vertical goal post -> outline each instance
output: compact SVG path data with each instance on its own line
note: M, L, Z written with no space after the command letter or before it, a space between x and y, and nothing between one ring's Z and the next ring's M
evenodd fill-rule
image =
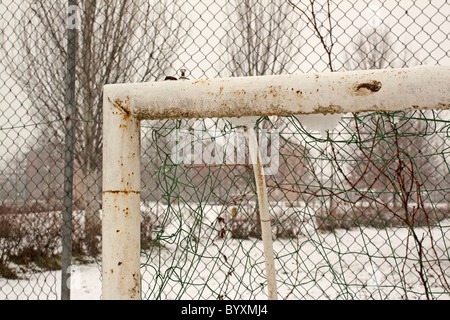
M450 66L420 66L411 68L317 73L190 80L140 83L111 84L103 86L103 155L102 230L102 299L140 299L141 294L140 283L140 120L206 118L235 118L255 116L349 113L372 112L370 111L387 112L405 110L450 109ZM266 258L266 269L268 281L275 281L273 277L275 270L269 270L270 254ZM276 287L271 289L268 283L268 298L276 299ZM271 223L262 217L261 222ZM263 237L264 247L268 244Z

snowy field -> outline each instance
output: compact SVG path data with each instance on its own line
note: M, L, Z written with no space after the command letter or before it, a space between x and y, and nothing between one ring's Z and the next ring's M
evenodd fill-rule
M418 259L416 247L407 229L388 229L359 228L351 230L339 230L333 233L314 232L309 236L302 235L295 240L283 239L274 241L279 299L426 299L425 290L418 272ZM176 250L168 244L142 255L142 298L147 299L216 299L220 296L225 299L265 299L264 274L264 263L261 241L228 239L215 241L213 245L204 246L201 241L195 243L196 255L190 250ZM442 285L450 281L450 264L448 246L450 242L450 219L440 222L440 227L432 229L434 250L429 246L430 234L427 228L416 228L417 235L424 236L423 245L426 259L424 265L428 293L432 299L450 299L449 292ZM28 280L12 280L0 279L0 300L9 299L60 299L61 271L30 274ZM101 299L101 265L95 263L75 266L73 270L71 299ZM166 261L158 267L151 261ZM180 277L191 285L182 285ZM432 258L438 256L440 261Z

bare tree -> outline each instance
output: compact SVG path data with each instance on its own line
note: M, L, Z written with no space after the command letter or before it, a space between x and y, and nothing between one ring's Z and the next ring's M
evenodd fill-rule
M395 66L397 54L394 48L394 38L390 31L386 28L380 27L376 29L372 28L363 29L359 35L358 35L354 43L351 54L347 54L347 58L344 65L347 70L357 70L382 69Z
M299 23L289 17L293 9L284 1L267 1L245 0L243 1L233 1L236 9L230 14L231 22L226 35L224 43L225 43L229 70L232 76L253 76L285 73L289 71L299 51L298 37L300 28L295 25Z
M155 80L167 74L184 37L185 31L181 17L176 12L176 5L168 1L159 1L145 0L133 1L106 0L101 2L86 0L79 0L78 5L81 21L77 36L76 79L76 114L71 116L75 124L74 141L75 166L81 169L85 188L84 198L87 220L95 227L99 222L98 212L99 208L102 138L102 85L109 83L131 82ZM10 51L3 50L3 54L13 77L26 93L31 105L30 112L36 120L47 126L42 131L57 137L59 141L64 141L64 126L66 115L64 100L66 68L65 63L67 55L65 41L67 10L63 1L37 1L32 0L22 16L18 17L16 30L17 34L16 50Z
M351 47L351 52L346 54L346 60L343 67L348 70L366 70L375 69L398 68L410 67L419 64L419 60L413 55L411 50L406 46L400 43L394 34L385 26L380 26L377 28L367 28L362 30Z

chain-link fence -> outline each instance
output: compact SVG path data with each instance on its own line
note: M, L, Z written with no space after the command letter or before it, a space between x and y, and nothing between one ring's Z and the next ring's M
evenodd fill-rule
M450 5L445 1L399 1L395 2L351 1L132 1L30 1L2 1L1 8L0 162L0 297L6 299L56 299L67 296L67 268L77 266L89 283L84 291L99 292L94 283L100 283L101 232L102 85L107 83L161 81L168 76L179 78L184 68L189 79L403 67L449 64ZM316 298L375 299L448 298L450 277L448 192L450 185L448 136L449 116L447 111L347 114L337 118L268 117L258 121L259 132L270 132L267 147L278 144L276 173L266 178L271 210L279 297L290 299ZM224 148L240 132L225 120L172 120L143 122L142 136L142 297L152 299L249 299L265 297L264 259L260 244L259 212L249 163L191 161L195 155L185 154L182 162L173 160L180 136L196 137L201 132L200 145L215 159L218 145ZM95 277L87 273L89 264L93 266Z

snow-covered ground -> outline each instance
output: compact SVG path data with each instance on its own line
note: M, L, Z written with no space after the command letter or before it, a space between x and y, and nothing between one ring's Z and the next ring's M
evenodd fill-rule
M425 299L425 288L420 277L416 245L406 228L379 229L367 228L359 228L351 230L339 230L333 233L314 232L292 240L287 239L273 240L276 262L279 299ZM169 243L162 243L162 247L142 254L142 297L146 299L216 299L220 297L227 299L265 299L264 274L264 261L261 242L254 239L243 240L231 239L217 239L206 243L202 240L183 245L177 250ZM450 243L450 219L440 222L440 227L432 229L433 251L430 245L430 234L427 228L416 228L417 235L425 238L422 242L425 254L424 267L428 293L433 299L450 299L448 288L444 289L446 283L450 282L450 263L448 247ZM60 299L61 271L30 274L28 280L12 280L0 279L0 299ZM71 299L101 299L101 267L99 263L86 264L73 267ZM160 266L156 261L162 261Z

